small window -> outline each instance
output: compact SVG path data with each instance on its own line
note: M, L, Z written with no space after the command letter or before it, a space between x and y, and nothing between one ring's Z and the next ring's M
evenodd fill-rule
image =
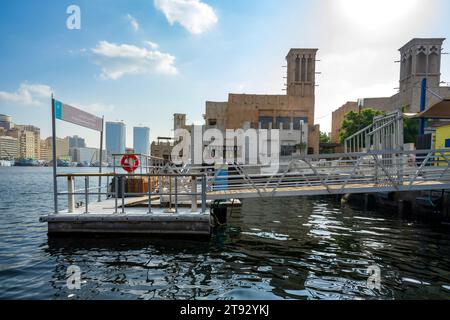
M296 146L282 145L281 148L281 156L291 156L292 154L296 152Z
M215 119L210 119L209 121L209 125L212 126L216 126L217 124L217 120Z
M308 118L304 117L295 117L294 120L294 130L300 130L301 125L301 121L303 121L305 126L307 127L308 123Z
M269 129L270 125L273 124L273 118L271 117L265 117L263 116L259 118L259 122L261 123L261 129Z
M277 117L277 128L279 129L283 129L287 130L290 129L290 125L291 119L288 117Z
M450 148L450 139L446 139L445 142L445 148Z

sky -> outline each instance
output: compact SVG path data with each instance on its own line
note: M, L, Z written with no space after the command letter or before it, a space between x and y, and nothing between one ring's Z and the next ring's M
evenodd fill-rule
M389 96L395 94L399 76L399 48L414 37L429 37L450 38L449 1L441 0L232 0L58 0L2 0L0 14L0 113L12 116L15 123L39 126L43 138L51 135L51 119L50 96L52 92L57 99L112 121L123 120L127 126L127 146L132 147L133 126L148 126L151 130L151 138L172 135L173 113L186 113L189 123L202 124L206 101L226 101L229 93L284 94L286 55L290 48L318 48L317 77L315 120L325 133L331 130L331 113L345 103L363 97ZM98 147L98 133L66 123L57 121L57 135L61 137L77 134L86 138L89 146ZM442 62L442 80L450 82L450 56L444 54ZM80 9L79 29L74 18L73 4ZM445 53L450 46L448 39L444 44Z

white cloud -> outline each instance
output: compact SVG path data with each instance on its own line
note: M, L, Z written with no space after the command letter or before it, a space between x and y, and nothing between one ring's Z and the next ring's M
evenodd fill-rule
M162 12L163 12L168 21L172 25L178 23L193 34L201 34L207 31L211 28L218 22L218 18L213 8L199 0L154 0L155 7Z
M52 90L50 86L41 84L29 84L25 82L20 85L19 89L15 92L10 92L0 91L0 102L6 102L24 105L34 106L41 105L47 100L51 98Z
M169 54L158 51L126 44L116 44L105 41L101 41L92 51L96 57L96 62L102 69L101 77L104 79L116 80L126 75L150 74L155 73L169 75L173 75L178 73L177 69L174 65L175 57Z
M140 28L140 26L137 20L132 15L128 14L127 15L126 17L127 19L130 23L132 27L135 30L133 31L138 31Z
M439 12L442 11L441 0L432 0L424 2L416 0L387 0L371 1L349 0L327 0L320 3L310 15L311 20L304 23L318 26L313 29L311 36L314 40L314 46L319 48L318 62L316 70L323 73L317 76L316 106L315 113L322 131L329 131L331 127L331 113L348 101L355 101L359 98L378 97L389 97L397 92L395 88L399 86L399 64L393 62L400 59L398 49L414 37L426 37L441 36L432 32L439 20Z
M150 41L149 41L144 42L152 49L154 50L159 48L159 45L157 43Z

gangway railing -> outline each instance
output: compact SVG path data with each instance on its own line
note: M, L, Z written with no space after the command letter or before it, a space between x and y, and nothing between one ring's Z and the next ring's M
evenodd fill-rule
M111 154L112 160L112 164L113 172L116 173L120 171L122 167L118 164L123 156L133 155L137 157L139 161L139 164L137 170L140 174L149 173L159 173L158 170L162 167L170 163L170 162L162 158L146 155L135 153L127 153L123 154Z
M371 151L364 153L355 153L323 155L312 155L294 159L281 170L271 174L265 173L261 166L249 166L245 167L235 164L230 164L226 166L227 175L218 175L217 171L204 171L208 176L208 194L210 198L270 197L288 195L361 193L393 191L403 191L441 189L450 189L450 150L425 150L407 151L397 150Z
M75 196L84 196L84 213L89 213L90 204L94 201L90 201L90 196L103 196L114 199L114 213L118 214L120 208L122 214L126 214L126 206L125 199L128 197L141 197L148 196L147 207L148 205L148 214L152 213L153 196L159 196L160 200L164 196L169 196L169 209L174 205L174 213L178 212L179 204L179 197L186 196L191 199L192 212L197 212L197 206L198 196L201 200L201 213L206 212L207 190L207 176L203 174L146 174L90 173L79 173L75 174L66 173L62 174L58 174L57 178L67 178L67 191L61 192L57 192L57 197L64 196L68 198L68 213L73 213L75 210ZM148 183L148 192L127 192L125 184L126 179L147 179ZM98 186L90 187L90 182L92 178L107 177L107 182L106 186ZM84 188L75 189L75 179L84 179ZM114 189L109 191L110 181L114 184ZM155 184L157 187L153 188L152 181L157 180ZM179 181L183 181L182 185Z
M384 115L375 117L372 124L364 128L344 140L344 146L345 152L360 152L374 150L401 150L403 147L403 114L398 110Z
M161 171L171 169L171 174L185 176L200 175L205 177L205 189L207 200L224 199L314 195L319 195L353 193L366 193L421 190L435 190L450 189L450 149L436 150L422 150L408 151L392 149L393 150L371 150L367 152L301 156L284 163L274 164L277 170L269 171L273 166L266 164L246 165L234 163L217 165L192 165L178 166L174 164L167 164L159 169ZM176 190L185 188L191 184L190 180L184 181L181 177L177 182ZM173 190L175 182L161 182L160 193L163 193L163 189Z

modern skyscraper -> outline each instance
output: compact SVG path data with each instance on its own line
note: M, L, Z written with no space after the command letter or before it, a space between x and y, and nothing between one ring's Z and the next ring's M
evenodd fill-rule
M72 137L68 137L69 141L69 148L86 148L86 144L85 139L80 137L76 135Z
M138 154L147 155L151 154L150 153L150 129L147 127L134 127L133 134L133 144L134 152Z
M113 154L124 154L126 150L126 125L122 122L106 122L106 148L108 156L110 156Z

